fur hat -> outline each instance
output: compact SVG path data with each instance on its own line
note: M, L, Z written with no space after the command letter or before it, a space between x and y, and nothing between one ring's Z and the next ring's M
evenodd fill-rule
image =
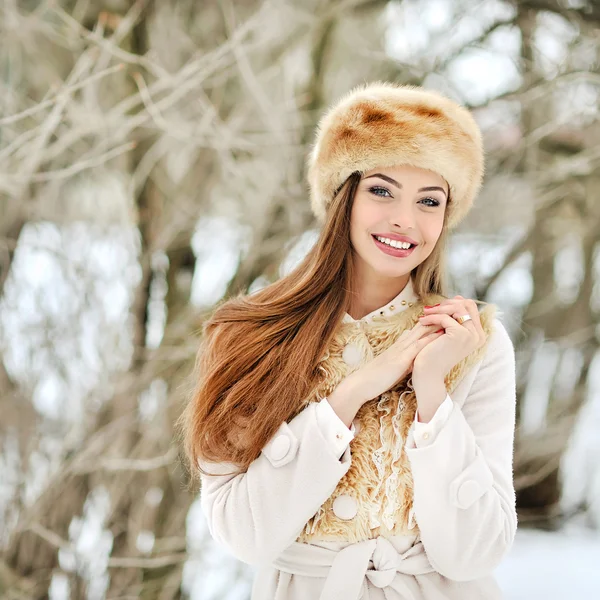
M320 222L324 222L327 208L347 178L355 171L363 173L377 167L389 167L403 164L432 170L442 176L449 184L451 199L447 224L449 228L455 227L469 211L482 184L484 169L484 153L481 133L473 117L467 109L439 93L416 86L381 82L359 85L345 95L326 112L319 121L315 143L309 156L307 173L310 190L312 211Z

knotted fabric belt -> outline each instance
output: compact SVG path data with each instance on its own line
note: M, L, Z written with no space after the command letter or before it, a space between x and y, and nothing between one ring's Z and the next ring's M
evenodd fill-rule
M358 600L366 578L378 588L384 588L392 583L397 573L408 575L420 575L434 572L422 546L422 542L412 545L405 551L398 551L390 540L380 536L373 539L350 544L338 551L310 544L294 542L272 564L280 570L292 574L327 578L318 600ZM397 544L406 544L406 538ZM410 596L410 590L406 587L406 593Z

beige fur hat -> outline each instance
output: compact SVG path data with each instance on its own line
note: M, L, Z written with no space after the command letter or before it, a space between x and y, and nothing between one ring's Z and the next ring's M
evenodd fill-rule
M308 159L307 172L313 213L321 223L325 221L326 209L346 179L355 171L363 173L378 167L389 167L404 164L431 170L442 176L449 183L451 201L448 207L447 227L452 228L458 224L470 209L482 183L484 171L484 153L481 133L473 117L467 109L439 93L416 86L381 82L359 85L345 95L327 111L319 121L315 143Z

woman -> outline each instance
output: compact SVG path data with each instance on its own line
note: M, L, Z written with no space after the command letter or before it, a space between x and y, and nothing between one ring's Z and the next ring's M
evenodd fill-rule
M250 296L241 296L222 303L205 325L198 384L184 417L187 452L192 465L200 466L201 504L212 535L241 560L259 566L252 590L252 600L443 600L497 599L502 597L492 573L511 547L517 525L512 470L515 411L515 361L513 345L493 305L445 295L444 274L445 242L449 232L468 212L482 183L484 158L480 131L469 112L443 95L416 87L377 82L355 88L322 117L308 167L312 209L323 227L319 240L294 272Z

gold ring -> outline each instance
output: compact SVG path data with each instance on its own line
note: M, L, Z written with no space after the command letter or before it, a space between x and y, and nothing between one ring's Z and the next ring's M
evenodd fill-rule
M460 324L464 324L464 322L465 322L472 319L472 317L468 314L466 315L460 316L456 318L456 321Z

